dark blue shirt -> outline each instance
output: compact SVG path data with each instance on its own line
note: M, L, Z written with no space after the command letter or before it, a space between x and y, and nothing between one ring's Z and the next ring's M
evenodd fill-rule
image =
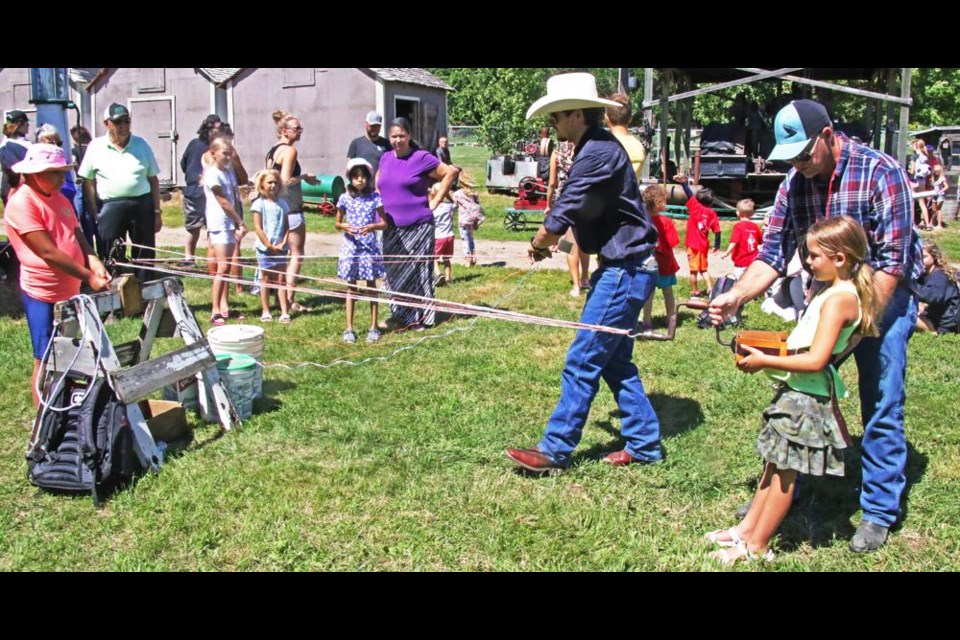
M633 167L623 147L612 134L597 127L590 127L578 143L566 184L543 223L551 234L563 235L571 225L580 249L590 254L599 254L604 260L645 259L652 255L657 243L657 231L642 203L638 184Z
M194 186L199 184L203 169L201 160L203 155L209 147L209 143L199 138L195 138L189 143L180 161L180 167L184 173L185 183L188 186Z

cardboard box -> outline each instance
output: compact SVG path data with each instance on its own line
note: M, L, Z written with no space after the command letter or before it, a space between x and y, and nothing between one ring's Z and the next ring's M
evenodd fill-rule
M171 442L178 440L192 438L192 430L187 421L185 411L181 403L163 400L148 399L140 402L139 404L155 441Z

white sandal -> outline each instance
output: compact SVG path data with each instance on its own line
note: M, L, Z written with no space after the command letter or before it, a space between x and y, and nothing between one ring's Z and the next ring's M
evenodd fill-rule
M743 541L734 527L727 529L720 529L706 533L704 537L706 540L721 547L732 547ZM720 540L719 537L724 534L729 536L730 540Z
M771 562L775 559L775 555L773 551L769 549L763 554L757 554L749 551L746 545L742 540L738 540L734 546L713 552L709 555L713 559L718 560L721 564L726 566L735 564L740 561L749 562Z

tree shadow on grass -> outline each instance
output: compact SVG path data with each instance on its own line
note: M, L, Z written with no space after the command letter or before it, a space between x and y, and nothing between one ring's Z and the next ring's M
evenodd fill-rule
M854 437L846 462L846 476L841 478L829 477L801 476L799 494L780 530L780 547L785 551L794 550L805 543L815 547L830 546L835 538L850 540L858 523L851 524L851 519L860 509L860 491L862 478L861 445L862 437ZM909 507L909 495L913 487L923 476L929 463L928 457L907 442L908 456L906 472L906 484L901 500L901 517L893 528L895 532L908 517Z

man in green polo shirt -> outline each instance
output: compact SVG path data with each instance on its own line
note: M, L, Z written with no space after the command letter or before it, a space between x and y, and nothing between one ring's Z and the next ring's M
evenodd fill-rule
M103 258L110 258L116 241L123 240L128 234L132 243L150 248L133 247L132 260L155 258L155 234L162 228L158 174L159 168L153 152L147 142L142 138L131 134L131 117L127 107L117 103L111 103L104 112L104 122L108 134L95 139L89 144L78 173L84 180L84 196L91 215L96 217L98 225L98 251ZM138 275L142 281L150 279L149 272L141 271ZM125 260L125 251L112 256Z

